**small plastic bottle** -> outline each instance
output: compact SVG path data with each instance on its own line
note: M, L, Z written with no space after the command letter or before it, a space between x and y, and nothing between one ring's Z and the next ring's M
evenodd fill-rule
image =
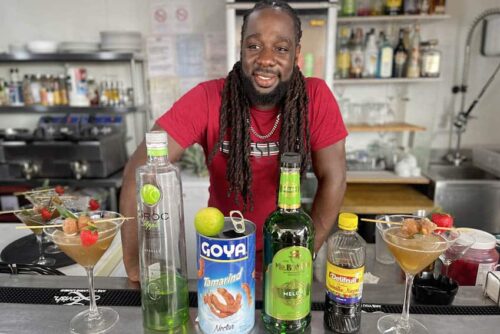
M361 316L363 280L365 260L366 256L366 243L360 235L356 232L358 225L358 218L355 214L349 213L341 213L339 216L339 230L328 238L328 255L326 275L326 290L324 320L325 325L331 330L337 333L345 334L358 332L360 328Z

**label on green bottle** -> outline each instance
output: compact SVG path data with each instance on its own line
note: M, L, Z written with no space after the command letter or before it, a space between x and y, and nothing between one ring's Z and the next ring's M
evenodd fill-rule
M300 173L298 169L294 169L286 170L282 169L280 176L280 184L278 200L278 206L283 209L296 209L300 208Z
M293 246L282 249L275 254L272 261L267 268L266 272L265 303L265 312L270 316L280 320L287 320L292 321L301 319L305 317L310 313L311 303L312 263L312 254L308 248L300 246Z

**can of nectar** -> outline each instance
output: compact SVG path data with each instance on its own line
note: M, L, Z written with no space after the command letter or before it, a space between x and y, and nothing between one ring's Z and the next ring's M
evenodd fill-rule
M244 219L245 233L237 233L230 218L226 217L223 230L217 237L207 237L197 233L198 300L198 319L201 330L205 333L213 333L242 334L250 332L254 325L255 317L255 241L256 229L254 223Z

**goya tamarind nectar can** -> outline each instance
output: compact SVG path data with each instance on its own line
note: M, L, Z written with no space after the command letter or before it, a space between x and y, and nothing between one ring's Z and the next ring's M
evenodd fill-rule
M234 228L231 219L226 217L223 230L217 237L207 237L197 233L198 298L198 319L201 330L205 333L212 333L241 334L250 332L254 325L255 319L255 234L256 226L251 222L244 219L245 233L237 233Z

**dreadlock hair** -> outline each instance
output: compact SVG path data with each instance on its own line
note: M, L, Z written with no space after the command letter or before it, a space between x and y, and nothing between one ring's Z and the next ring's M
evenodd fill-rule
M228 157L226 175L229 184L228 197L232 194L237 204L241 194L244 212L248 207L253 211L253 199L251 190L252 178L250 159L251 148L250 133L250 108L251 104L244 90L242 79L243 75L241 61L238 61L228 75L223 88L219 122L219 135L218 140L209 156L209 164L217 152L221 149L225 134L229 132L230 142ZM308 98L305 85L305 78L296 65L291 76L286 94L280 106L280 110L282 123L280 132L279 147L281 153L288 152L298 152L301 156L301 174L305 173L310 161L310 134L308 124ZM258 3L244 15L241 36L241 45L247 26L248 18L253 12L268 8L280 10L286 13L293 19L296 45L298 45L302 36L301 22L295 10L286 2L265 0Z

